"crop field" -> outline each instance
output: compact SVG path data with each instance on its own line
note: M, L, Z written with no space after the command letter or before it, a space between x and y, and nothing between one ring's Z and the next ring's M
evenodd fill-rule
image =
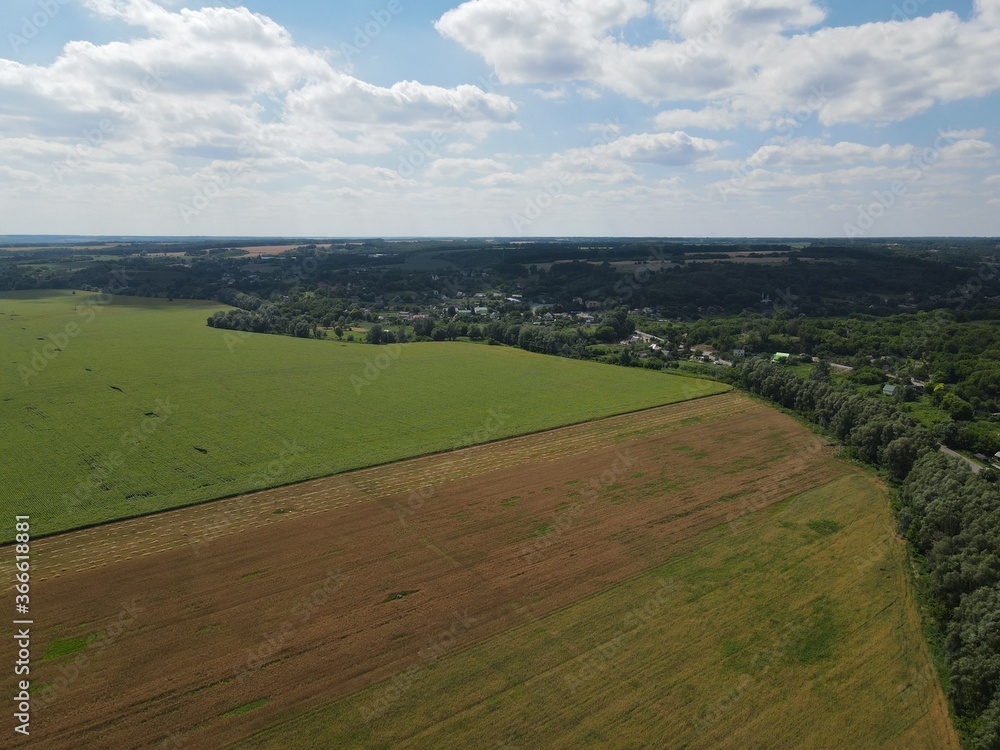
M734 537L726 526L709 533L697 552L685 554L625 582L425 666L427 671L383 682L262 733L240 747L273 749L322 747L467 748L748 748L957 748L946 705L923 645L904 569L902 548L886 531L885 497L866 476L848 476L803 494L769 512L745 534Z
M883 488L834 456L834 449L793 420L734 392L247 495L40 540L34 545L36 642L43 656L33 670L36 690L32 745L54 750L82 747L755 747L957 748L939 686L930 670Z
M205 325L219 304L111 297L68 292L6 294L0 298L0 415L5 473L0 508L31 516L34 534L49 533L343 472L347 470L713 394L727 389L720 384L653 372L543 356L509 348L457 343L440 343L382 347L216 330ZM0 541L10 541L12 529L3 527Z

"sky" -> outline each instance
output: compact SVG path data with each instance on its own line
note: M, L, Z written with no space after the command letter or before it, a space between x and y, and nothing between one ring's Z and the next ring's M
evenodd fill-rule
M1000 0L579 0L364 0L352 1L7 0L0 12L0 234L303 236L510 236L855 237L1000 235Z

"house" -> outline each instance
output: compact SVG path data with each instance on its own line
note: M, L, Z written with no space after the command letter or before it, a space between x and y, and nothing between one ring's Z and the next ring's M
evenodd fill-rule
M733 356L736 357L745 357L746 355L746 350L743 348L738 348L733 351Z
M897 386L891 384L887 384L882 388L882 393L887 396L895 398L899 396L899 390Z
M776 352L771 359L772 363L787 363L790 357L789 353L780 352Z
M474 308L475 315L487 315L489 312L488 307L478 306Z

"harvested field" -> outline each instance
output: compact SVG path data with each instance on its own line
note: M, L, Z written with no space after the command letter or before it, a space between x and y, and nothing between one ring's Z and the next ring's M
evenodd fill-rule
M909 750L958 749L946 705L922 641L910 591L903 544L893 536L884 490L865 475L854 472L769 509L749 533L735 534L725 526L701 536L697 550L673 557L667 563L506 633L442 656L439 661L316 709L256 736L239 747L257 750L306 750L319 747L435 748L461 750L468 748L687 748L706 750L759 748Z
M258 246L243 247L237 248L245 251L249 257L260 257L274 255L304 247L302 243L292 245ZM330 245L318 245L318 249L329 249Z
M852 473L821 440L791 419L738 394L728 394L409 461L40 540L34 548L35 718L30 746L51 749L89 747L224 747L326 704L374 689L348 716L341 736L369 732L412 690L416 676L504 633L530 632L559 611L613 591L703 544L706 532L750 537L769 515L755 512ZM534 669L512 655L510 669ZM329 736L316 746L338 746Z

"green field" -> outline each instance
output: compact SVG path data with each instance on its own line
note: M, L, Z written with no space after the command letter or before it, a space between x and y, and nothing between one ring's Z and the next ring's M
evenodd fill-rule
M516 349L459 343L412 344L400 347L379 347L266 335L243 335L206 327L206 317L223 306L214 303L115 298L66 291L0 295L0 347L4 354L0 392L4 470L0 505L6 514L30 514L35 535L136 515L446 449L721 392L728 387L712 382L533 354ZM11 525L0 529L0 540L11 540Z
M868 748L910 750L958 747L943 696L924 646L907 575L903 545L894 535L885 489L844 464L844 477L757 513L739 534L726 524L695 538L687 550L640 576L476 645L449 653L432 663L310 712L252 738L241 747L292 750L320 747L467 748L525 749L532 748ZM366 709L381 705L387 708L375 721L366 721Z

